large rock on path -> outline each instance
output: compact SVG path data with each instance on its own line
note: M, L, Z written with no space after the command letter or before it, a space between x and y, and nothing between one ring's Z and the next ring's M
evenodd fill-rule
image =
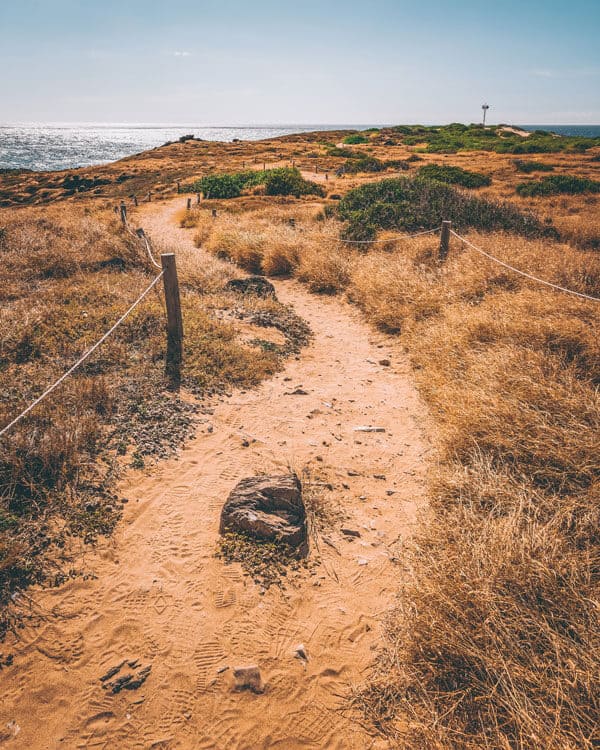
M293 474L279 476L262 476L242 479L231 492L222 510L219 533L240 532L261 541L281 542L298 549L303 555L308 551L306 514L302 496L301 484L297 476Z

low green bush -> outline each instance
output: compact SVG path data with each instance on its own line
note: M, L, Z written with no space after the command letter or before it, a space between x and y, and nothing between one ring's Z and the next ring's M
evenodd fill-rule
M396 169L409 170L409 163L405 160L389 160L383 161L373 156L361 154L356 158L348 159L343 166L344 172L351 174L364 172L371 173L383 172L387 169Z
M471 196L452 186L419 177L414 178L404 177L371 182L348 192L339 204L339 217L348 222L344 232L345 239L370 239L377 229L395 229L414 231L438 227L444 219L452 221L458 231L473 228L486 231L508 231L525 236L557 236L556 230L541 223L535 216L524 213L513 205Z
M182 186L182 192L201 192L208 198L226 199L239 197L243 190L254 186L265 185L265 192L269 195L293 195L297 197L308 194L324 195L323 188L317 184L304 179L297 168L277 168L268 170L248 170L236 173L228 173L206 176L190 184Z
M352 134L347 136L343 139L343 143L348 145L365 144L369 142L369 138L358 133L356 134Z
M521 183L517 185L516 190L519 195L523 197L530 197L563 194L571 194L596 193L600 192L600 181L596 181L570 175L551 175L538 181L533 181Z
M323 187L311 181L305 180L297 169L293 168L282 168L268 171L264 182L266 195L292 195L296 197L303 195L311 195L324 196L325 194Z
M529 173L536 171L550 172L554 170L554 166L546 163L530 160L523 160L517 159L512 162L518 172Z
M491 185L491 179L489 176L479 173L468 171L456 166L449 166L433 164L429 164L421 167L418 172L421 177L451 184L455 184L471 189Z

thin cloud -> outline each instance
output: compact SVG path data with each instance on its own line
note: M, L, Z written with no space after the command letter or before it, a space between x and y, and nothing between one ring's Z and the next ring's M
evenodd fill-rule
M183 58L192 56L192 53L188 51L175 51L171 54L175 57Z

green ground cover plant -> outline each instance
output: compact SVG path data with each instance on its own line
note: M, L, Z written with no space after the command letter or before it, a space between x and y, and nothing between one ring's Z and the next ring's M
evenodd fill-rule
M600 193L600 181L596 181L570 175L551 175L538 181L525 182L517 185L516 190L519 195L523 197L531 197L565 194Z
M421 167L418 172L419 176L424 178L431 179L450 184L454 184L471 189L491 185L491 179L489 176L479 173L466 170L459 167L434 164L428 164Z
M472 196L454 187L420 177L414 178L404 177L383 180L366 184L347 193L339 204L339 216L348 223L344 236L347 239L368 239L374 237L378 229L395 229L414 231L438 227L444 219L452 221L458 231L473 228L489 231L508 231L525 236L556 236L556 230L544 225L533 215L524 213L510 204Z

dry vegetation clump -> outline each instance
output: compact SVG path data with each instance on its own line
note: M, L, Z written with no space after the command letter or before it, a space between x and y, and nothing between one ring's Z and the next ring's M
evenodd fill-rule
M439 464L432 480L431 509L405 563L407 577L396 609L389 617L386 641L372 675L354 699L374 725L405 747L524 749L595 748L600 741L600 704L597 687L600 671L600 622L598 604L600 560L600 459L599 452L600 306L541 287L487 260L453 239L449 260L440 266L435 236L384 244L384 249L354 250L334 241L337 223L308 215L297 223L292 273L316 290L344 291L376 326L401 333L413 362L420 387L439 426ZM521 269L578 291L600 297L600 257L552 239L529 239L505 232L469 233L469 240ZM226 234L227 258L249 257L244 245L245 233L251 231L255 268L265 271L264 258L280 241L282 208L217 220L205 245L217 253Z
M199 407L168 391L164 374L165 312L160 283L86 363L0 440L0 636L18 614L16 593L32 583L54 583L76 571L77 539L87 543L111 531L120 514L121 503L114 493L114 481L124 463L141 469L145 463L170 454L192 434ZM0 334L0 427L5 425L61 375L120 317L156 274L144 247L123 230L111 211L59 207L43 210L29 209L1 216L0 264L2 304ZM207 394L233 385L252 386L281 367L282 358L299 349L308 338L307 326L276 300L257 300L222 291L224 282L231 276L216 263L200 263L193 253L178 253L185 334L182 384L197 394ZM266 327L281 332L282 344L265 347L259 337ZM256 333L257 342L247 341L240 331L241 320Z

